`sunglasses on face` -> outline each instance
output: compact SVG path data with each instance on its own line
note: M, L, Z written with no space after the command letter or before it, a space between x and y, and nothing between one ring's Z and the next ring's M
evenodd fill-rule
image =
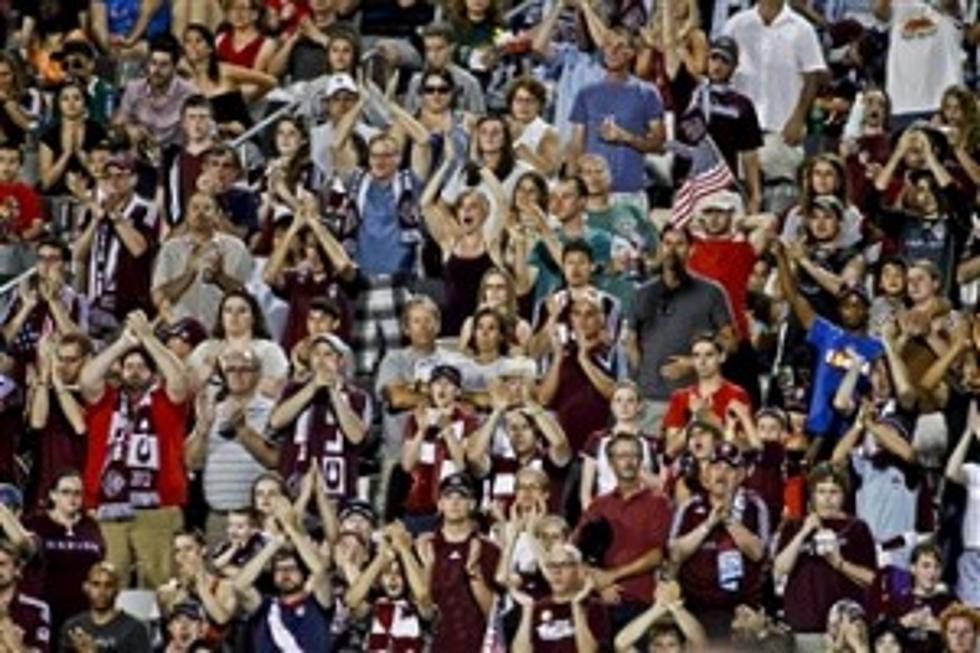
M441 85L426 85L423 89L424 94L432 95L433 94L448 95L452 90L449 86Z

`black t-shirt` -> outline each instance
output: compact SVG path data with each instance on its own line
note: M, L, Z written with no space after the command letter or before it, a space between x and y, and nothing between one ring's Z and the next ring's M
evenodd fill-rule
M759 148L763 145L762 135L755 108L750 99L731 88L711 88L711 114L708 119L708 131L733 173L738 171L738 153ZM677 76L670 84L677 109L686 113L700 82L681 65Z
M72 650L71 639L68 634L74 629L80 627L96 640L98 651L118 653L138 653L152 650L148 630L142 622L124 612L119 612L113 620L103 625L96 625L93 621L89 612L83 612L73 617L67 621L61 630L59 640L59 650Z
M14 6L23 16L32 18L36 21L37 31L40 35L55 34L64 34L81 27L79 19L80 14L88 10L89 1L85 0L15 0Z
M102 125L92 120L86 120L82 149L87 152L93 149L106 138L106 132ZM67 194L68 190L65 182L69 172L85 173L86 169L77 155L73 154L70 159L63 175L47 192L51 194ZM55 124L41 135L41 143L50 148L53 155L53 161L57 161L62 153L61 124Z

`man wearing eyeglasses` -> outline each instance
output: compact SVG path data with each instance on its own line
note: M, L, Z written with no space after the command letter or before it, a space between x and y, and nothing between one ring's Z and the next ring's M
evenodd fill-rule
M202 470L205 499L210 509L206 529L209 541L216 542L225 535L228 513L248 507L251 501L251 486L256 478L279 463L279 447L266 437L274 402L258 390L261 377L261 360L251 351L232 350L222 355L218 362L223 384L216 396L211 397L206 388L197 402L197 423L185 446L185 456L192 468Z

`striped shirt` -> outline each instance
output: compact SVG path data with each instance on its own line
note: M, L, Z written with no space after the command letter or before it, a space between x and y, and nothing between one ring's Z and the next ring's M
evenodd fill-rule
M226 438L219 434L224 425L220 417L223 413L224 403L219 403L216 409L217 416L208 434L207 455L204 470L204 489L206 502L212 510L226 511L244 508L250 505L252 482L267 469L241 444L238 438ZM265 434L274 403L271 399L257 393L247 405L245 419L248 426L260 434Z

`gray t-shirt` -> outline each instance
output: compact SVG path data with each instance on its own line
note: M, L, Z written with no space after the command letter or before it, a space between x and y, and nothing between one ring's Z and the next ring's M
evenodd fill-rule
M731 310L724 290L716 284L696 275L691 275L678 289L668 289L659 279L642 286L637 293L630 319L630 329L636 336L640 352L640 366L638 380L644 399L667 400L672 392L689 383L689 378L671 382L661 375L660 368L670 357L690 354L690 339L701 331L716 331L732 323Z
M124 612L119 612L114 619L104 625L98 625L93 622L89 612L84 612L69 619L61 629L59 649L64 651L73 650L69 633L76 628L81 628L93 637L100 653L144 653L152 649L148 631L145 625L140 621Z

